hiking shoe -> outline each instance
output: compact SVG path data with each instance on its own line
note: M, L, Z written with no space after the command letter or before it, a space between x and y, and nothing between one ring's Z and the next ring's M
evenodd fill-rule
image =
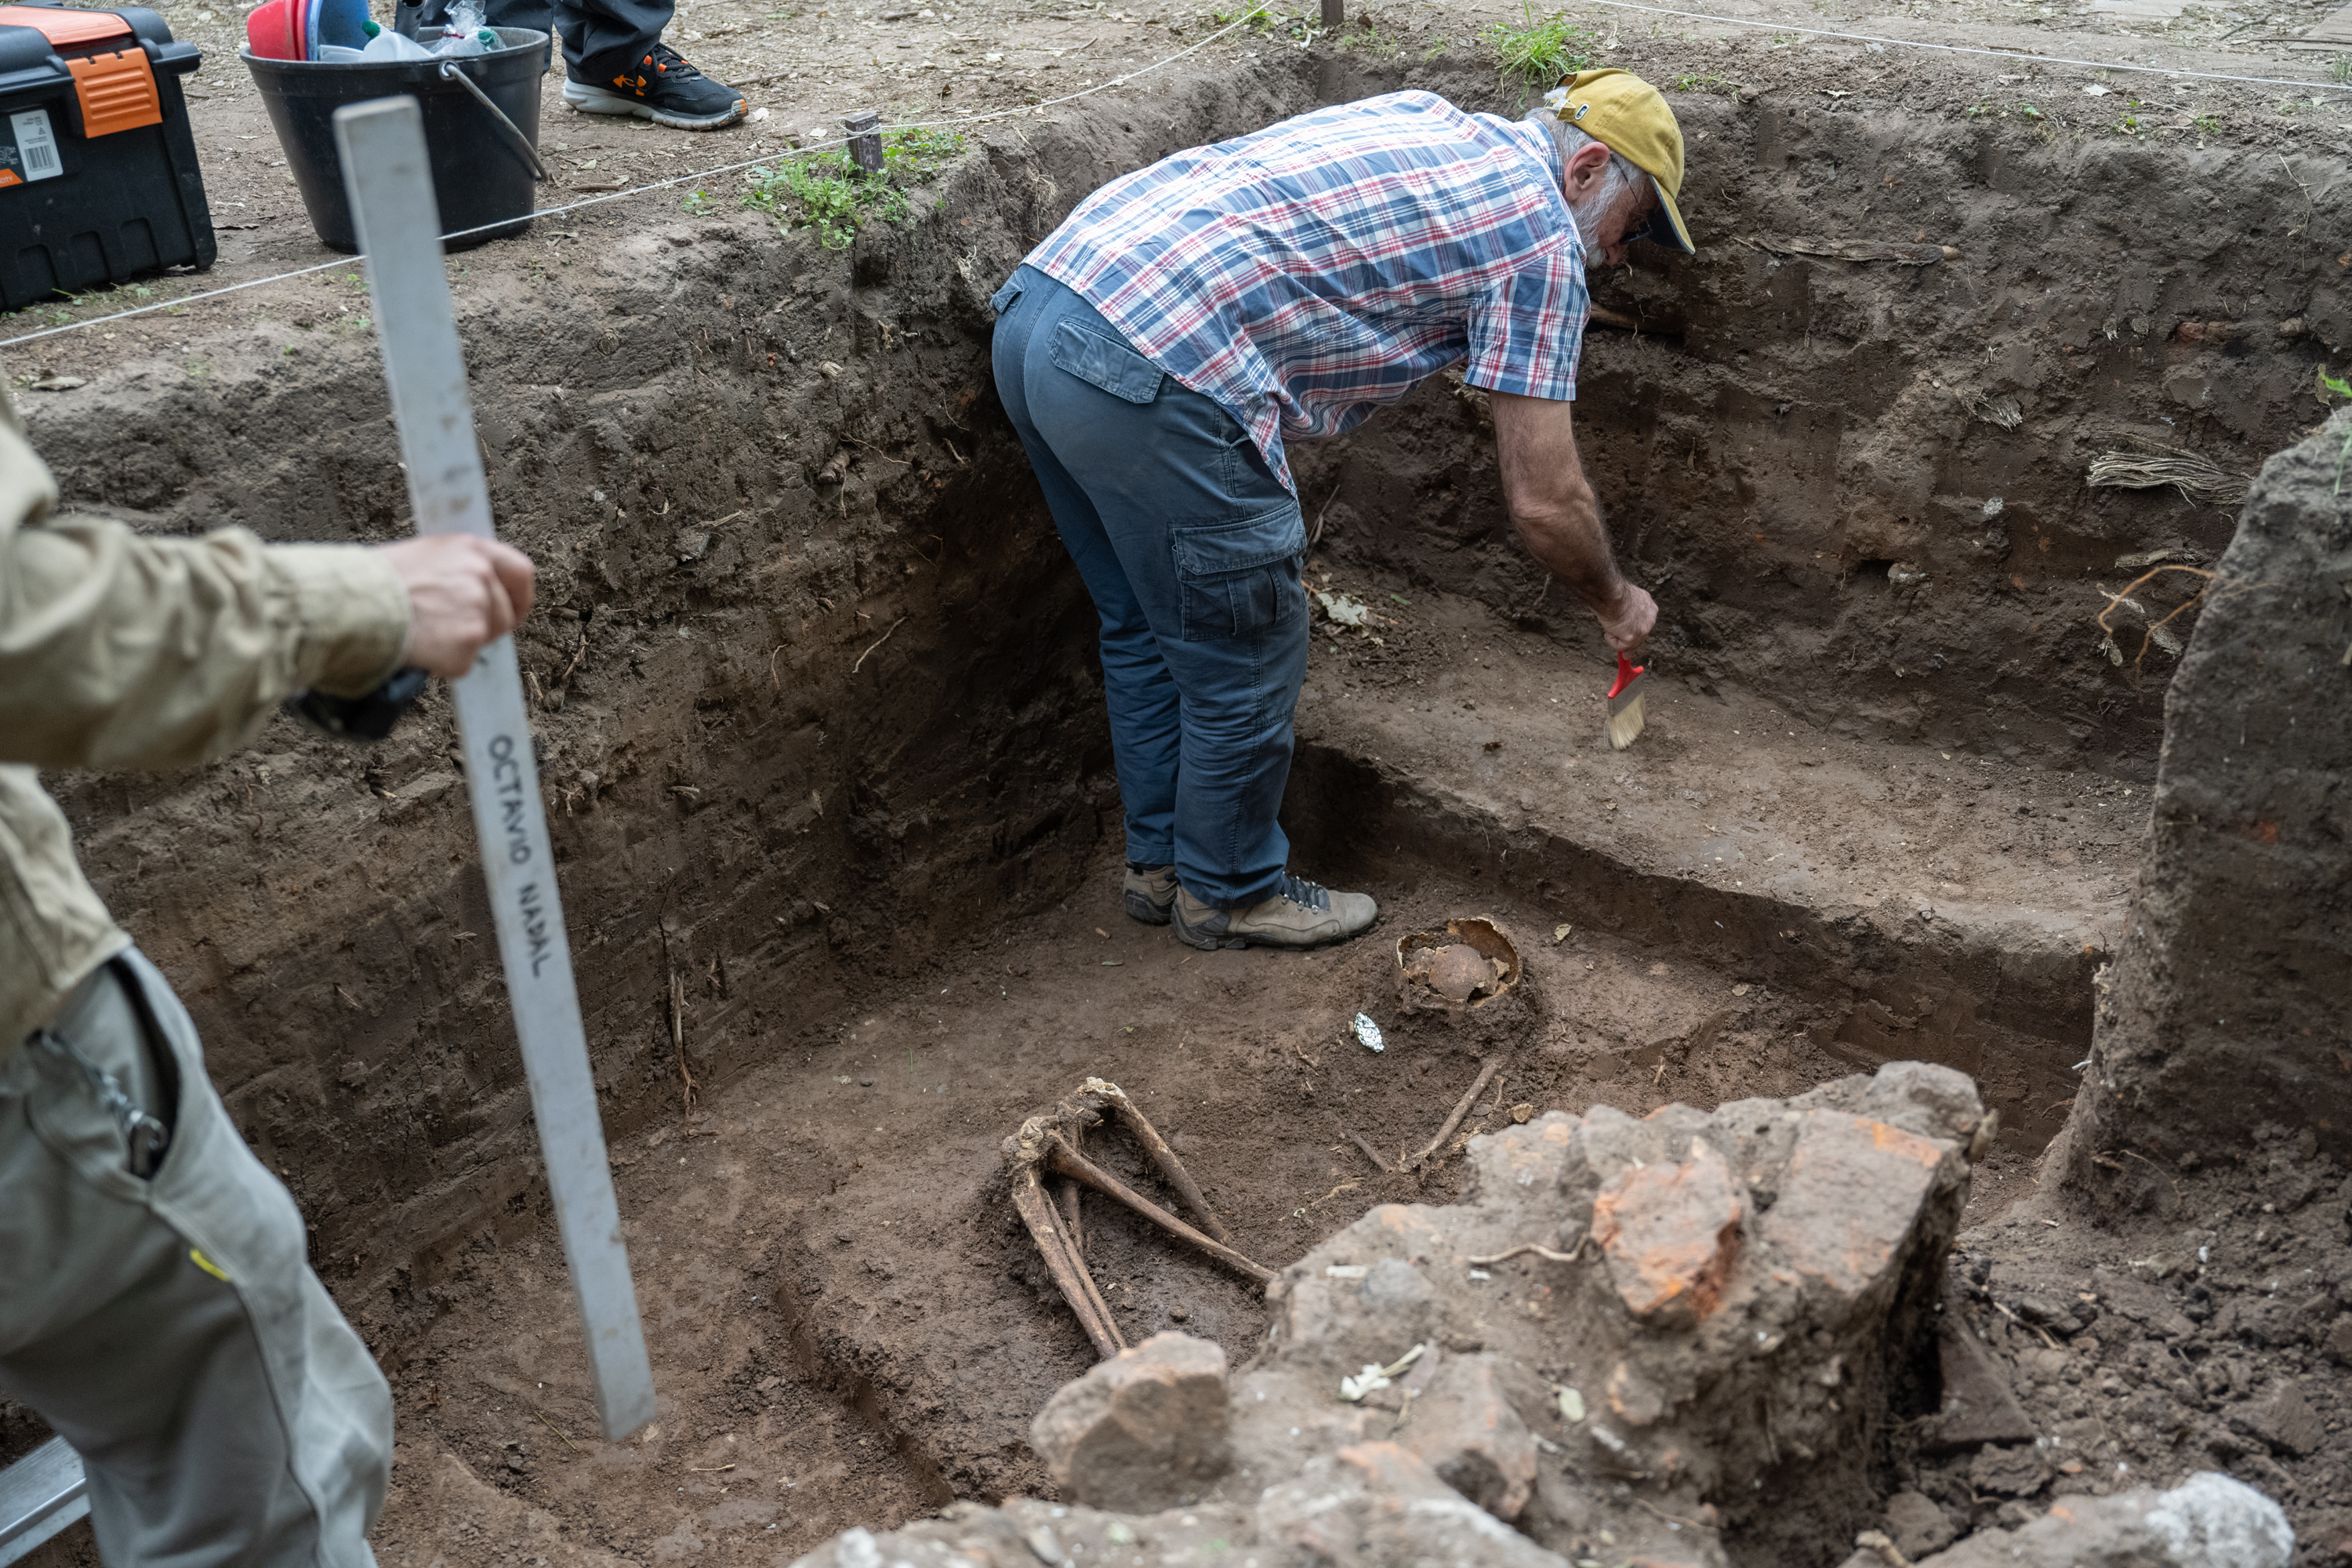
M1280 891L1245 910L1227 910L1211 908L1180 887L1171 907L1176 932L1186 943L1207 950L1258 945L1306 949L1349 938L1370 927L1379 913L1376 901L1368 895L1332 891L1309 880L1286 875Z
M1130 864L1124 874L1123 891L1124 910L1130 918L1147 924L1166 925L1171 921L1170 911L1177 891L1173 865L1138 869Z
M670 127L693 131L713 130L742 119L747 104L737 89L705 76L666 44L656 43L635 62L621 61L615 69L596 73L593 80L568 75L562 98L574 111L592 114L634 116Z

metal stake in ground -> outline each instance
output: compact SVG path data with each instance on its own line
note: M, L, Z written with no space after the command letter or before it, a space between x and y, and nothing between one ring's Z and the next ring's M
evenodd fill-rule
M608 1440L625 1437L656 1414L651 1375L595 1099L514 644L509 637L484 649L473 672L453 684L472 802L504 970L562 1239L581 1310L601 1421ZM357 104L335 111L335 133L366 270L418 532L495 534L439 240L440 227L417 100L404 96Z
M866 110L845 117L843 123L851 135L848 150L854 166L864 176L878 176L884 166L883 144L878 130L879 118L878 111Z

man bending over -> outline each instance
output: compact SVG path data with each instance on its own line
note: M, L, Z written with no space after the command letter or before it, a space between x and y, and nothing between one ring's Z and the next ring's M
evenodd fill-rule
M1522 122L1467 112L1428 92L1402 92L1316 111L1234 141L1182 153L1108 184L1082 202L996 294L995 383L1101 619L1101 655L1126 828L1125 909L1200 947L1315 946L1358 934L1377 918L1375 900L1292 875L1278 817L1309 643L1302 571L1307 537L1285 442L1341 435L1448 364L1491 395L1506 504L1530 554L1592 609L1613 648L1638 648L1656 619L1651 595L1622 576L1577 455L1570 416L1593 258L1618 263L1631 237L1692 249L1677 208L1685 147L1675 118L1655 89L1613 68L1576 75Z

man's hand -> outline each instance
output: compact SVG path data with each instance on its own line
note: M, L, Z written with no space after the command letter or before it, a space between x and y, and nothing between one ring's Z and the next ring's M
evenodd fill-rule
M469 673L481 648L514 629L529 615L533 600L535 569L529 557L507 544L468 534L427 535L378 547L408 592L412 617L401 662L451 679Z
M1595 606L1605 637L1613 650L1630 655L1641 646L1654 625L1657 615L1655 603L1646 591L1621 580L1622 594L1607 606Z
M1649 594L1627 582L1615 565L1597 502L1580 466L1574 443L1571 403L1491 392L1503 488L1512 521L1535 559L1592 608L1612 649L1629 655L1640 647L1656 620L1656 608Z

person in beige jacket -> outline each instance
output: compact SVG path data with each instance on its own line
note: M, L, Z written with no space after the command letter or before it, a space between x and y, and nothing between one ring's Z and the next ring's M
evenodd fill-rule
M57 487L0 391L0 1394L34 1408L82 1456L98 1547L104 1563L371 1568L367 1534L383 1505L393 1446L387 1382L307 1264L304 1225L289 1194L247 1150L210 1084L194 1025L163 977L114 922L77 864L67 819L37 782L37 767L179 768L223 755L250 739L292 690L361 696L404 665L454 677L530 612L533 568L517 550L466 535L420 538L383 546L267 544L240 528L188 540L143 538L116 521L53 515Z

